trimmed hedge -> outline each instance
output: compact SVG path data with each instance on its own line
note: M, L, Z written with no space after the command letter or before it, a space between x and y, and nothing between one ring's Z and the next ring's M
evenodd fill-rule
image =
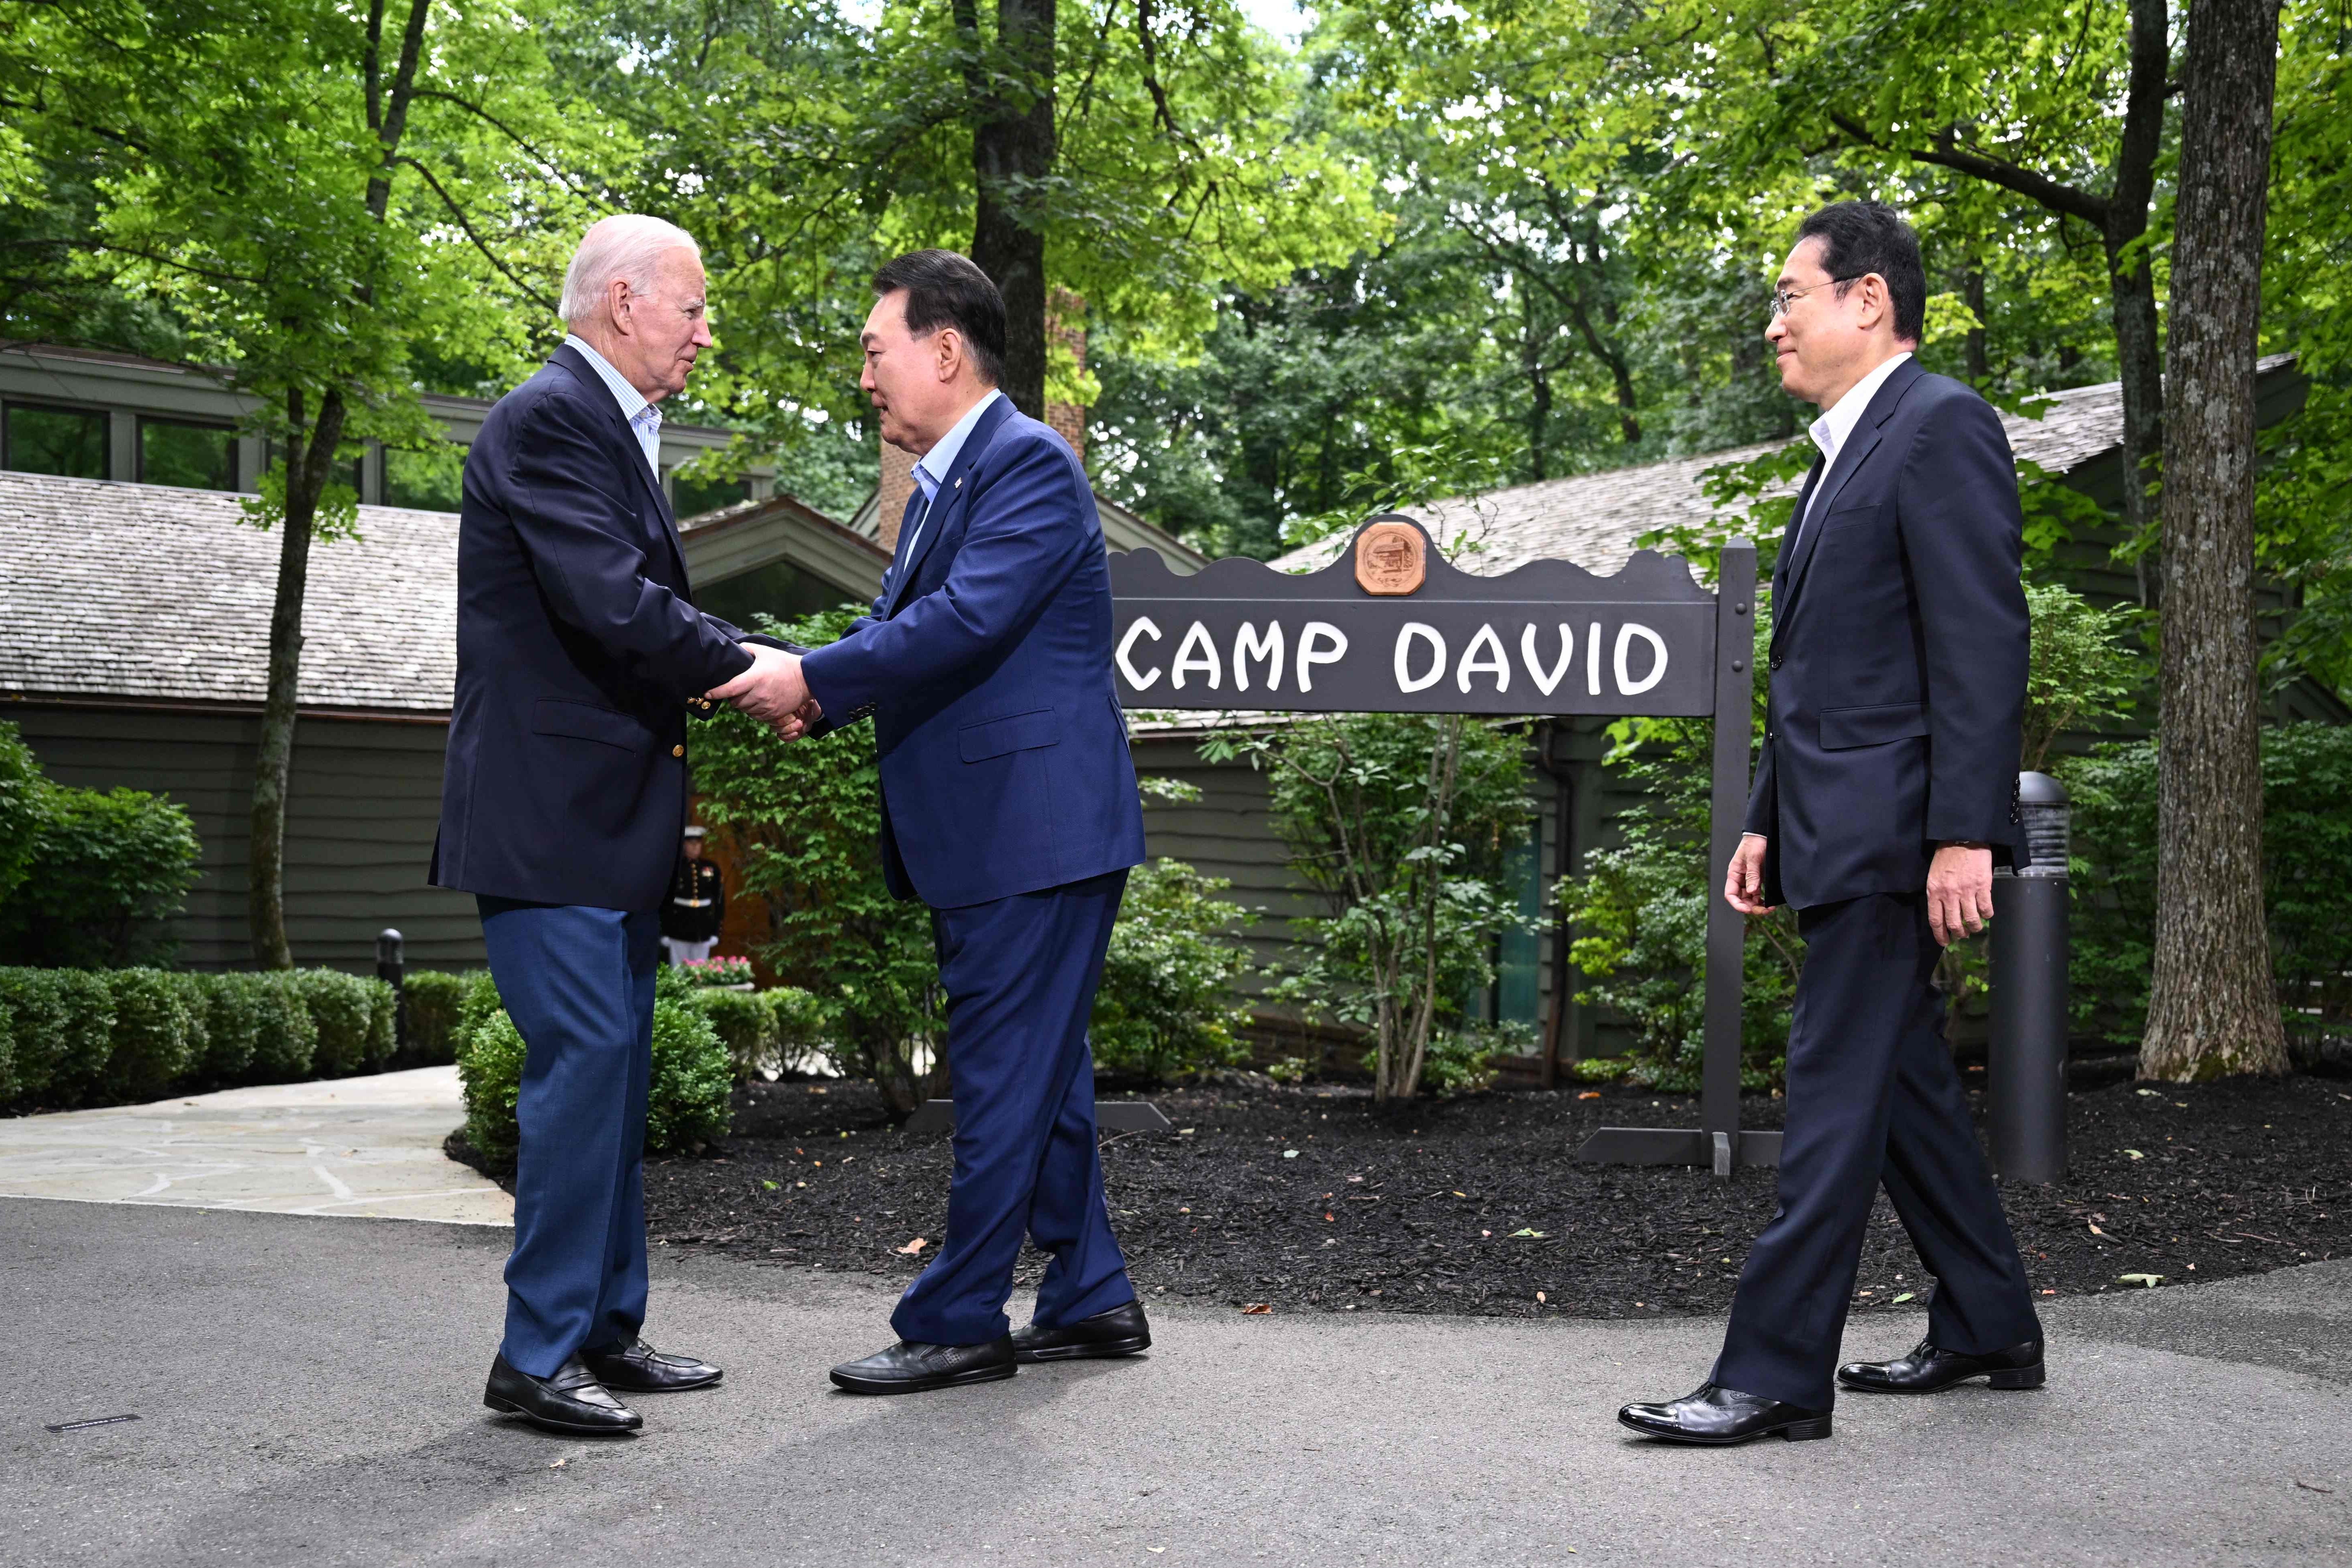
M406 1010L406 1058L419 1065L444 1065L454 1061L455 1037L464 999L474 979L471 976L420 969L405 975L401 997Z
M103 973L114 1004L112 1039L105 1072L97 1088L100 1097L117 1103L137 1103L159 1098L189 1072L194 1060L191 1038L196 1025L183 989L167 972L150 968L128 968Z
M646 1141L647 1154L693 1153L726 1134L731 1119L732 1061L706 1013L681 997L664 997L655 1003ZM528 1051L517 1026L503 1009L494 1009L462 1030L456 1058L467 1111L466 1131L468 1141L492 1168L511 1169L519 1145L516 1103Z
M245 1077L253 1082L278 1082L311 1076L320 1032L295 973L266 972L250 976L258 1019L254 1054Z

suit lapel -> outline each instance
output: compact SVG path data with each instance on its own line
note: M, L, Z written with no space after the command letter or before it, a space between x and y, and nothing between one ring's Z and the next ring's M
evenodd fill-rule
M1915 357L1897 367L1877 389L1864 414L1826 474L1811 490L1818 492L1804 498L1797 514L1799 535L1793 559L1785 565L1785 584L1779 590L1774 643L1778 643L1778 628L1786 624L1838 497L1881 442L1885 424L1922 372Z
M633 471L653 498L680 583L688 583L683 547L669 501L649 463L645 460L642 447L605 382L578 351L567 344L559 347L553 357L592 392L587 401L607 425L613 438L629 456L623 465Z
M924 559L957 517L967 497L969 477L1013 409L1009 398L999 394L971 430L950 474L943 477L927 514L919 526L919 535L898 576L885 618L894 612L912 583Z

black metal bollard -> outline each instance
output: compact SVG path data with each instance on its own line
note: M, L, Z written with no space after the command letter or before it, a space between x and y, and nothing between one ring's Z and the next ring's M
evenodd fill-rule
M398 929L385 928L376 937L376 972L378 977L393 988L395 997L395 1052L404 1051L406 1044L404 939Z
M2063 1176L2066 1162L2064 1068L2068 1021L2069 890L2067 862L2070 812L2066 792L2057 779L2026 771L2019 779L2020 813L2031 863L1995 873L1987 1075L1988 1121L1993 1168L2004 1179L2046 1184Z

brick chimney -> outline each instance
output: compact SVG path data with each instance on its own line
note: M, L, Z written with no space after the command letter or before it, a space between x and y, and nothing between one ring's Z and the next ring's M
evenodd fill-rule
M887 442L882 442L877 504L878 537L883 549L895 553L907 503L917 488L913 472L916 458Z

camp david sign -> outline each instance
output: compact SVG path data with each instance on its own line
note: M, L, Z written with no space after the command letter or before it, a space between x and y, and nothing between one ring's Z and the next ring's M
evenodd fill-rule
M1110 567L1116 607L1115 664L1121 701L1130 708L1432 712L1506 715L1705 716L1715 711L1718 597L1697 585L1682 559L1641 550L1615 576L1601 577L1564 560L1538 560L1494 576L1471 575L1444 561L1417 522L1395 516L1372 518L1332 563L1310 574L1288 575L1253 559L1225 559L1180 578L1149 549L1113 556Z
M1179 578L1150 549L1111 556L1116 680L1129 708L1500 715L1712 716L1708 891L1721 888L1745 812L1752 730L1755 550L1749 540L1731 539L1721 552L1715 592L1699 586L1685 560L1642 550L1606 578L1563 560L1536 560L1496 576L1475 576L1448 564L1413 519L1390 515L1368 520L1332 563L1307 575L1286 575L1255 560L1226 559ZM1780 1135L1738 1125L1743 919L1722 897L1707 896L1700 1127L1601 1127L1579 1149L1584 1160L1700 1165L1727 1178L1736 1166L1777 1164Z

